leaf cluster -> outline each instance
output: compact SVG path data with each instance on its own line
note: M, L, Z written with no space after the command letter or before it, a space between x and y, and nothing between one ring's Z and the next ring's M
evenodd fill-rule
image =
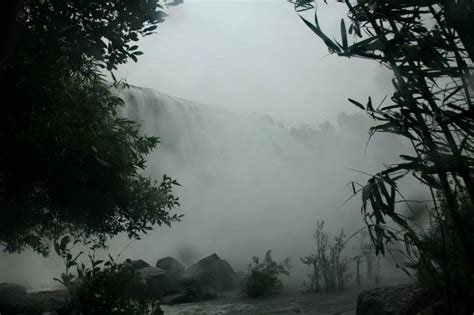
M336 238L330 243L328 234L324 230L325 221L318 221L315 234L313 236L316 242L315 253L301 258L301 261L312 268L312 272L308 274L309 282L304 284L310 292L317 293L321 291L324 283L325 292L333 292L339 290L344 290L346 284L351 276L348 269L349 260L341 255L346 246L347 238L342 229Z
M160 304L158 299L148 299L137 297L130 293L133 288L139 281L139 276L135 268L129 263L117 263L109 254L109 260L96 260L93 253L88 255L90 265L78 262L82 252L72 255L73 248L79 241L78 239L71 244L71 239L68 235L59 240L54 242L55 253L62 258L66 269L61 275L61 279L55 278L55 280L62 284L69 292L69 298L67 303L57 312L67 314L121 314L134 315L151 314L156 315L163 314L160 308ZM72 267L76 267L76 273L72 272Z
M290 260L287 258L281 262L274 261L271 255L271 250L268 250L265 255L263 260L261 262L259 257L254 256L252 263L248 265L248 271L242 283L242 287L243 293L252 298L257 298L266 295L270 295L279 293L283 285L283 284L279 276L284 275L288 276L290 268Z
M136 43L140 38L152 34L157 28L157 24L163 22L166 16L166 4L161 1L149 1L145 0L133 1L127 0L107 1L53 0L40 1L40 0L22 2L15 12L13 28L15 38L15 42L9 53L9 57L33 57L32 61L38 57L61 58L58 63L66 62L72 66L81 66L85 60L94 60L100 66L109 70L116 69L118 65L125 63L129 58L137 62L137 56L142 54ZM49 59L42 61L49 65L55 60Z
M98 245L104 245L107 238L123 232L134 238L150 230L154 225L169 224L180 219L180 215L169 213L178 204L178 199L172 195L172 187L179 184L165 175L161 183L144 176L146 157L159 143L158 137L142 135L139 123L120 117L118 111L124 102L113 93L110 85L106 82L101 68L113 69L130 59L135 60L140 53L134 43L141 37L151 34L164 17L164 4L156 1L83 1L35 0L31 1L18 1L14 11L7 11L12 30L4 39L0 59L0 85L6 104L0 108L0 140L4 148L0 155L0 243L7 252L17 252L29 247L43 254L49 253L48 241L67 234L84 239L95 239Z

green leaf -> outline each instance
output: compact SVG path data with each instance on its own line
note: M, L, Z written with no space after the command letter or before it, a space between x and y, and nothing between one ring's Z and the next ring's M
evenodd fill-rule
M157 29L157 25L153 25L153 26L148 27L143 30L143 33L148 33L152 31Z
M61 252L59 244L56 240L54 243L54 249L57 255L60 256L61 256Z
M345 51L348 48L347 33L345 24L344 19L341 19L341 29L342 45Z
M365 107L360 103L354 100L349 98L348 101L360 108L364 110L365 110Z
M371 97L369 95L368 99L367 108L366 106L367 110L368 110L372 112L373 110L374 112L374 109L372 103Z
M68 236L64 236L61 240L59 248L60 248L61 252L64 252L66 249L66 247L70 240L70 237Z
M340 52L340 48L316 26L311 23L305 19L300 15L300 17L305 24L317 35L322 39L327 46L330 51L333 52Z

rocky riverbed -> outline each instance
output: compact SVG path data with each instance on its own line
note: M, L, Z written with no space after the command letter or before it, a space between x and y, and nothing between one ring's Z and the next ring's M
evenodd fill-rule
M302 286L286 285L280 294L253 299L243 295L240 288L243 275L234 271L230 264L215 253L186 268L173 257L160 258L153 267L143 260L126 260L138 271L139 281L128 294L132 297L144 297L161 300L165 314L174 315L201 314L318 314L393 314L410 314L411 310L423 310L431 301L426 298L427 294L415 286L408 284L389 287L363 286L350 287L343 291L332 293L307 293ZM41 310L39 314L61 308L69 294L64 290L56 290L37 292L27 292L25 288L16 284L0 283L0 314L16 314L15 310ZM390 281L390 285L396 285L397 281Z
M350 288L345 291L331 294L315 294L303 293L302 287L286 287L281 294L274 296L264 297L257 299L252 299L244 297L238 291L226 292L220 295L217 300L197 303L184 304L168 306L163 306L166 315L216 314L313 314L317 315L336 314L356 314L357 295L363 290L369 287Z

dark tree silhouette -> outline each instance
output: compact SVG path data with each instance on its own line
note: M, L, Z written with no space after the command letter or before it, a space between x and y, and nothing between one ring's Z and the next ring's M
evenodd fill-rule
M0 111L0 141L2 145L0 156L0 242L9 253L29 247L44 254L48 253L48 241L64 234L93 239L102 246L107 238L125 231L131 238L148 231L156 224L168 224L179 219L178 215L169 213L179 202L171 193L172 185L178 183L165 176L161 184L144 176L145 156L159 143L158 138L141 135L137 122L118 117L117 110L124 102L113 94L103 75L130 59L136 61L141 54L136 43L141 37L150 35L165 18L165 4L156 1L136 0L96 1L64 0L8 1L7 8L1 12L5 34L3 38L0 60L0 84L4 101Z
M414 154L410 156L400 155L404 162L391 165L370 178L365 185L353 184L354 193L360 192L362 196L362 210L377 252L385 253L386 241L402 239L406 244L408 257L416 261L416 271L431 279L431 287L448 306L451 313L472 313L474 309L472 284L474 280L474 220L473 215L474 187L473 180L474 160L472 136L474 124L473 101L474 22L473 18L474 0L450 1L431 0L421 1L398 0L394 1L376 0L354 1L344 0L349 12L350 25L346 28L346 20L341 21L341 41L331 39L319 26L317 11L313 23L302 17L305 24L324 41L330 52L346 57L359 57L377 61L393 71L394 92L388 105L384 101L378 106L374 106L370 97L366 104L350 99L349 101L363 110L379 124L371 129L371 133L386 132L403 136L413 144ZM433 218L432 232L438 237L427 236L405 216L398 212L397 203L405 201L396 183L410 173L430 189L432 194L432 207L428 212ZM293 1L297 9L315 8L314 1L299 0ZM388 217L402 229L396 231L386 223Z

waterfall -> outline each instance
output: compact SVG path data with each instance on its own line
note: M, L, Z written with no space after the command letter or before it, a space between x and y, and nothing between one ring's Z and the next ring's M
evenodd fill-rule
M161 177L164 173L178 180L183 186L176 190L182 205L177 211L185 215L182 222L174 224L172 228L159 228L141 241L139 245L127 249L127 254L142 257L147 254L151 259L165 255L172 255L183 260L192 260L216 252L232 261L245 264L252 255L262 255L266 249L272 249L276 255L300 257L312 248L312 235L316 220L326 220L329 228L335 231L342 226L349 233L363 225L360 210L360 199L356 198L345 207L339 207L351 193L351 189L346 185L352 180L366 181L367 177L349 168L373 173L381 168L383 163L397 156L405 146L397 137L378 137L365 153L368 137L369 121L362 115L340 115L338 125L327 123L317 127L288 128L266 116L243 116L221 109L171 97L152 90L133 87L121 93L126 103L124 113L128 118L141 122L144 134L159 136L162 144L150 155L147 172L151 177Z

